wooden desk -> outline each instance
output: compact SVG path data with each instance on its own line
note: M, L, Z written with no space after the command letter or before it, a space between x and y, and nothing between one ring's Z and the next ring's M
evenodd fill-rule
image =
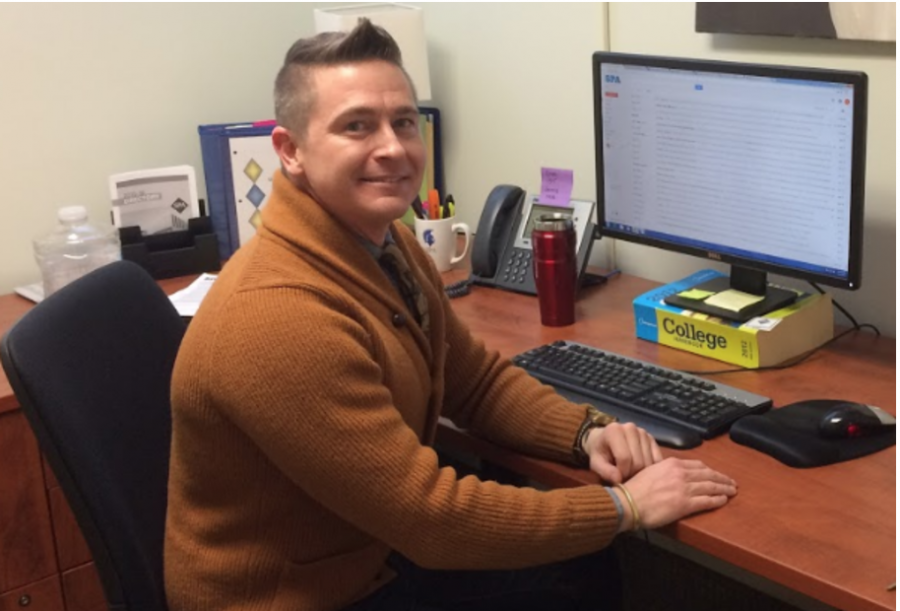
M699 459L737 480L740 492L723 510L691 517L662 530L664 534L722 560L835 607L851 611L896 609L896 594L885 587L895 581L896 447L860 459L815 469L793 469L761 453L732 442L726 434L688 451L664 450L664 454ZM691 370L731 369L730 365L637 339L630 301L658 283L621 275L602 287L591 288L578 300L575 325L563 328L541 327L536 298L475 286L471 295L453 301L455 311L485 343L509 357L542 344L561 339L575 340L672 368ZM715 380L774 398L776 407L809 398L844 398L877 405L895 414L895 341L859 331L842 339L798 366L782 371L734 373L716 376ZM444 423L438 441L462 448L549 486L574 486L598 481L588 472L522 457L473 438Z
M896 609L896 595L884 588L895 580L896 448L864 458L818 469L796 470L721 436L689 451L664 450L667 455L697 458L737 479L740 493L722 510L689 518L662 530L663 534L734 565L833 606L851 611ZM507 357L556 339L572 339L673 368L705 370L728 368L725 364L636 339L630 300L657 283L621 275L605 286L592 288L578 300L575 325L564 328L541 327L535 298L475 286L471 295L454 301L454 308L477 336ZM860 332L842 339L798 367L782 371L720 375L717 380L774 398L776 406L807 398L846 398L878 405L895 414L895 341ZM588 472L523 457L471 437L444 423L439 434L440 442L464 449L551 486L575 486L598 481ZM67 608L89 608L68 604L80 587L74 576L83 575L84 564L70 569L52 558L28 574L9 577L6 589L0 571L0 609L7 590L11 601L19 599L25 583L50 588L61 573ZM19 507L47 516L42 479L39 492L22 486L18 499L7 497L17 512L1 529L31 528L36 519ZM0 296L0 335L31 307L31 303L15 295ZM38 546L46 557L47 543L12 547L18 558L6 558L8 550L0 544L0 566L10 566L27 558L33 568ZM18 406L4 375L0 372L0 417L17 415ZM51 502L57 549L65 528L74 528L66 511ZM169 293L188 285L192 277L161 282ZM34 588L32 608L38 610L63 608L49 603L41 605ZM6 481L0 475L0 519L3 514ZM448 282L464 277L462 272L450 272ZM47 488L57 490L48 474ZM29 505L43 501L42 509ZM9 471L3 463L0 473Z

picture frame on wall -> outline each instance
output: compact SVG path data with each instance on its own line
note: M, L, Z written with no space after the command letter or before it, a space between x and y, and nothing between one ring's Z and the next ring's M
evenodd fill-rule
M697 32L818 38L850 40L896 42L896 4L892 2L819 2L696 2L695 28Z

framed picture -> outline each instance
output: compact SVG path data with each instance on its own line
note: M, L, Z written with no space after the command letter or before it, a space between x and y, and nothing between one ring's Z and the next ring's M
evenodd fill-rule
M767 35L877 41L896 41L896 4L892 2L738 2L734 3L712 2L696 2L696 32Z

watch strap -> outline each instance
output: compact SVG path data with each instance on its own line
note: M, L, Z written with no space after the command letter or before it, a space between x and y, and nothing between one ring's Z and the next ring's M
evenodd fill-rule
M589 457L584 448L584 443L591 430L604 427L611 423L616 422L617 418L598 410L592 406L585 406L586 415L576 434L572 448L573 456L577 465L584 467L589 466Z

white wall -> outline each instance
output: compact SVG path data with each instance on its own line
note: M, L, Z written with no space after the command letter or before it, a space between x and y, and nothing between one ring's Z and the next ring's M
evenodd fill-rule
M733 35L713 35L694 32L694 3L617 3L610 3L610 47L612 51L854 70L867 72L869 79L869 101L864 258L862 289L852 292L825 288L861 322L877 324L883 333L894 337L896 331L896 44ZM708 261L617 241L616 248L617 265L628 273L667 282L696 270L713 266ZM809 284L776 279L809 291ZM846 323L845 319L836 312L836 320Z
M203 174L196 126L205 123L244 121L271 117L270 86L286 49L296 38L313 34L313 8L328 3L244 4L0 4L0 138L0 175L3 179L0 232L0 294L38 278L29 238L50 228L57 206L75 201L87 205L95 219L105 219L108 209L107 176L120 171L188 163ZM595 200L591 52L606 50L859 69L871 76L864 289L838 297L862 320L874 322L890 335L895 335L895 139L895 45L697 34L693 28L694 3L611 3L608 23L605 3L418 3L425 11L434 102L443 111L446 184L457 200L459 217L475 227L486 195L495 184L506 182L538 189L541 165L570 168L575 172L574 195ZM710 263L618 241L616 263L625 271L663 281L673 280ZM593 262L604 265L610 240L600 241Z

